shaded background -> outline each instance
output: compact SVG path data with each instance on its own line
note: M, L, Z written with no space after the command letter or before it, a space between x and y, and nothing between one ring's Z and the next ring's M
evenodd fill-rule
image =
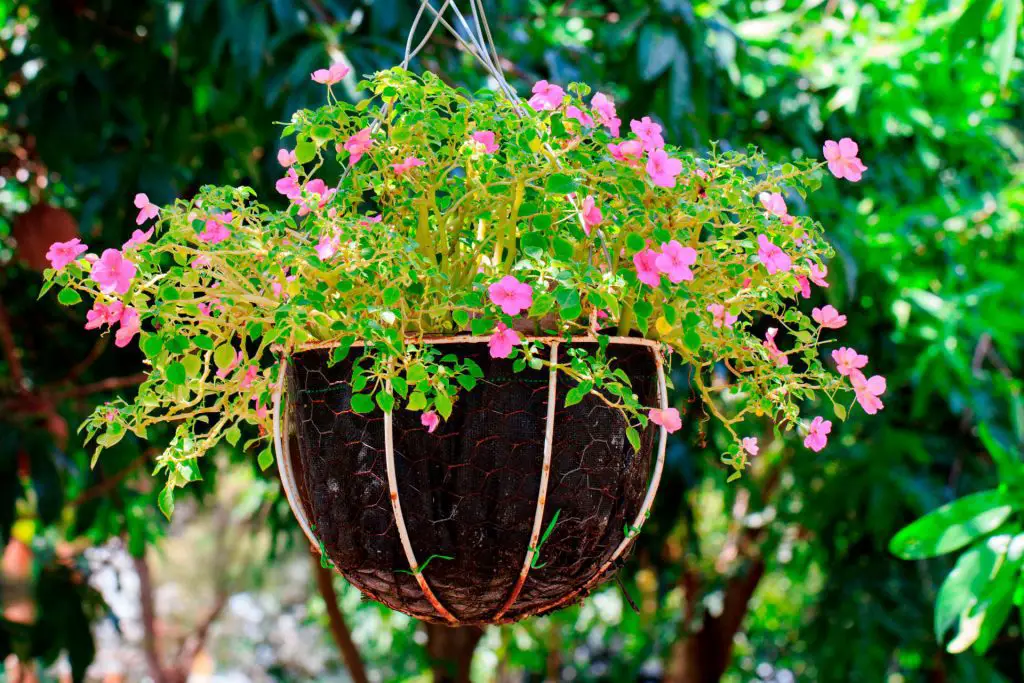
M134 229L132 197L141 190L161 204L208 183L249 184L271 197L280 125L294 109L323 102L310 71L343 59L360 75L398 63L416 4L410 0L0 0L0 471L0 544L5 545L0 655L17 652L35 676L128 680L453 680L525 681L1021 681L1022 635L1015 615L987 656L946 654L931 632L932 600L949 561L901 562L885 546L902 524L958 495L990 485L996 475L976 432L985 423L1011 443L1024 444L1020 367L1024 322L1021 222L1024 173L1020 0L760 0L495 1L486 2L501 52L521 94L536 80L584 81L616 98L623 121L650 113L664 124L669 141L691 148L760 146L776 158L819 154L823 140L854 137L870 170L860 184L829 183L811 198L787 197L791 210L821 219L836 249L830 288L815 295L850 315L842 340L868 355L890 382L884 413L835 425L830 446L817 455L792 442L771 442L748 475L730 486L717 459L723 437L684 388L674 399L686 422L672 442L660 499L621 578L639 613L613 583L578 608L486 632L425 627L367 602L308 555L274 478L258 472L253 455L224 451L211 458L170 525L159 515L149 474L152 446L126 438L92 469L74 428L92 406L137 383L141 357L82 330L83 313L37 297L45 247L78 234L95 247L118 246ZM440 33L413 64L457 85L486 86L483 74ZM354 79L334 91L355 101Z

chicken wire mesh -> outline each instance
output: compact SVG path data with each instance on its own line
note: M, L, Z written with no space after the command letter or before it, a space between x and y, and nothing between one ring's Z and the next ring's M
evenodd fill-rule
M595 576L612 557L639 512L646 491L656 428L650 426L641 433L641 449L635 452L625 436L626 418L591 395L565 409L565 395L576 384L560 372L557 377L552 456L542 528L547 529L557 512L558 517L514 602L502 613L517 581L530 543L540 488L548 407L548 369L514 372L510 360L490 358L485 343L446 344L445 352L474 360L485 373L475 389L462 392L449 419L430 435L420 422L420 413L399 409L392 416L397 488L409 538L425 580L436 597L460 624L503 623L547 612L583 598L589 588L611 577L616 565ZM351 410L352 359L330 366L328 348L296 353L289 369L291 463L303 509L325 553L344 577L370 598L425 621L448 624L424 594L405 557L390 498L385 461L383 414L358 414ZM648 346L612 343L607 356L631 378L633 389L645 405L655 405L658 390L656 352ZM567 361L565 346L559 346L559 362ZM573 343L593 351L595 343Z

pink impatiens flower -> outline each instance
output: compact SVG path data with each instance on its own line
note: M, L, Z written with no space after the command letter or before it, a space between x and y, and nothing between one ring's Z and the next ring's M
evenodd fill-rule
M344 149L348 151L350 155L349 164L352 165L359 161L364 154L372 147L371 131L368 127L361 130L348 138L344 145Z
M820 308L816 307L812 309L812 318L820 325L824 328L837 329L844 327L847 323L847 316L839 314L837 309L830 305L827 305Z
M713 327L718 328L724 327L729 328L738 320L738 316L729 313L725 306L721 302L708 305L707 310L713 314Z
M302 190L299 182L297 173L294 168L289 168L285 177L281 178L275 184L276 191L290 199L294 199L301 196Z
M225 213L214 214L206 221L203 232L198 235L199 240L213 244L217 244L224 241L230 237L230 230L226 225L232 221L233 217L232 212L223 212Z
M783 367L789 364L787 355L779 350L776 344L775 339L778 332L777 328L772 327L767 329L766 333L766 337L763 345L767 351L770 358L777 367Z
M336 63L325 69L318 69L311 74L311 79L318 83L326 85L332 85L339 82L350 72L350 68L343 64Z
M521 344L521 339L518 333L514 330L509 328L503 323L498 323L495 331L490 338L488 342L490 356L497 359L506 358L510 355L514 346Z
M138 229L134 230L129 240L123 244L122 250L126 250L138 247L147 242L154 232L154 228L150 228L149 230L144 232Z
M124 308L122 302L116 301L106 304L96 301L91 310L87 312L87 321L84 327L88 330L97 329L105 325L112 325L118 322L121 318Z
M631 130L640 139L643 144L645 151L649 152L663 148L665 143L661 133L663 128L658 124L653 122L649 116L645 116L640 120L631 120L630 125Z
M682 171L682 161L669 157L667 152L663 149L657 149L649 153L646 170L652 181L656 186L667 188L674 188L676 184L676 178Z
M359 220L359 225L363 227L370 227L374 224L380 223L383 219L382 214L377 214L372 216L367 216L366 218Z
M137 310L131 307L125 307L120 317L120 327L115 334L115 346L122 348L126 347L140 331L140 318Z
M742 447L745 451L752 456L758 455L759 451L759 446L757 437L746 437L741 440Z
M127 292L136 273L137 269L135 264L124 258L121 252L115 249L106 249L92 267L91 279L99 285L100 291L106 294L116 293L122 295Z
M566 110L566 117L576 120L582 125L586 127L593 127L594 123L594 119L585 111L574 105L569 105Z
M693 274L690 268L696 261L697 255L696 250L691 247L684 247L675 239L666 244L662 244L662 252L656 257L656 266L660 272L666 274L671 282L676 283L693 280Z
M642 159L644 150L642 142L638 140L628 140L618 144L612 143L608 145L609 151L613 158L632 166L638 166Z
M439 425L440 421L439 415L433 411L423 412L421 416L421 424L427 428L428 433L433 433Z
M597 114L596 119L598 123L606 127L612 136L619 137L621 122L617 115L616 108L613 100L603 93L597 91L591 100L591 108Z
M254 365L251 365L247 367L245 372L240 381L239 386L244 389L249 388L259 375L258 367Z
M789 215L787 206L784 197L778 192L773 193L763 192L759 196L759 200L768 213L781 219L783 223L787 225L792 224L794 219Z
M594 198L589 196L585 198L582 207L582 212L583 226L585 233L589 236L592 228L597 226L602 222L603 218L602 211L597 207Z
M766 268L768 274L774 274L778 272L787 272L791 270L792 264L790 257L779 247L770 241L764 234L760 234L757 239L759 247L758 256L761 262Z
M827 277L828 271L827 267L823 266L819 268L815 263L808 261L809 273L808 277L817 286L824 288L829 288L829 283L824 279Z
M425 162L414 156L408 156L402 162L391 164L392 167L397 175L400 176L412 169L416 167L424 166Z
M660 409L654 408L649 411L649 419L655 424L664 427L667 433L673 433L681 428L681 418L677 408Z
M820 452L827 444L827 437L831 430L833 423L817 415L808 427L808 433L803 442L804 446L816 452Z
M498 150L499 148L495 140L495 135L493 131L476 131L470 135L472 140L480 145L486 154L492 154Z
M805 298L810 298L811 294L810 283L807 277L808 276L800 275L795 276L796 282L794 289L795 292L801 295Z
M532 304L532 287L520 281L512 275L507 275L497 282L493 283L489 288L489 295L492 302L501 307L502 311L508 315L517 315L522 311L530 308Z
M57 271L63 270L66 266L74 261L83 253L88 250L87 245L81 243L80 238L74 238L65 242L55 242L51 244L45 256L49 260L51 267Z
M299 202L300 206L298 213L299 217L307 214L314 208L322 208L329 202L336 192L336 188L328 188L327 184L321 179L313 179L307 183L304 189L305 201Z
M149 201L148 196L144 193L137 193L134 199L134 206L140 210L135 221L139 225L143 224L146 220L157 217L160 209L154 204Z
M531 92L533 96L528 101L529 106L538 111L556 109L561 105L564 98L564 91L559 85L551 84L545 80L540 80L533 87Z
M336 253L339 246L339 238L336 236L328 236L324 235L319 241L315 248L315 250L322 261L326 261L332 257Z
M658 253L648 248L641 251L634 255L633 260L637 272L637 276L640 281L652 287L656 287L660 285L661 277L659 269L657 265Z
M846 376L866 366L869 358L865 355L857 353L854 349L846 347L840 347L839 349L833 350L831 355L837 366L837 370L841 375Z
M278 152L277 157L278 163L283 167L287 168L296 164L297 162L297 158L294 151L281 148Z
M867 169L858 157L858 144L848 137L840 139L838 143L832 140L826 141L823 147L823 154L827 161L830 172L837 178L850 180L852 182L858 182L862 177L863 172Z
M878 374L867 379L859 370L852 370L850 374L851 382L855 391L856 399L868 415L873 415L885 407L879 398L886 390L886 379Z

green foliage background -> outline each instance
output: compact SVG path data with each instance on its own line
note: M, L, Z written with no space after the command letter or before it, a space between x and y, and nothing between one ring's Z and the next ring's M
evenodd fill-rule
M623 120L650 114L664 122L669 140L701 150L714 140L724 147L762 146L771 156L819 155L823 140L854 137L870 170L861 184L829 183L806 202L788 196L792 213L811 213L827 226L836 249L826 299L851 318L842 340L866 354L890 382L884 413L835 426L829 448L816 455L794 443L773 444L748 477L728 486L718 459L720 436L683 390L674 398L687 420L670 447L669 466L654 513L621 577L641 609L634 615L612 587L579 608L486 634L481 647L506 663L474 662L480 679L510 670L540 681L556 650L576 680L712 680L923 681L1021 680L1020 618L1015 614L987 654L947 655L932 633L932 600L952 561L899 561L887 552L888 539L908 521L954 498L993 485L997 473L976 432L983 423L1010 445L1024 443L1022 390L1024 154L1019 0L761 0L496 1L487 3L499 46L522 93L536 80L583 81L616 97ZM123 537L136 556L166 531L147 478L145 446L125 440L93 471L72 427L66 441L55 436L54 414L73 427L104 394L91 384L139 370L137 355L101 347L89 367L69 379L69 365L90 356L96 338L55 301L35 301L39 277L16 261L15 218L40 200L70 210L88 243L116 247L134 228L131 198L141 190L159 204L209 183L247 183L268 197L280 170L274 159L279 121L323 98L309 72L342 57L363 74L397 63L416 4L399 0L104 0L0 1L0 295L25 374L20 387L9 359L0 361L0 539L19 532L37 548L37 593L57 604L35 628L0 628L0 646L47 659L65 647L77 672L92 658L86 623L98 613L94 597L49 552L67 540ZM342 602L350 617L392 632L390 649L364 641L367 666L386 680L416 677L431 665L410 624L346 594ZM482 86L484 76L440 34L414 64L454 83ZM279 549L300 543L286 506L271 485L261 503ZM219 482L211 462L191 492L201 507ZM107 487L103 496L79 498L98 484ZM35 174L44 168L50 183L40 190ZM237 463L256 459L236 452L225 457Z

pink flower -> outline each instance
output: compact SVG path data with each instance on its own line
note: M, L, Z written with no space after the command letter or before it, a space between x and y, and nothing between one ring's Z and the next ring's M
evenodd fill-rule
M792 264L790 257L780 248L769 240L764 234L760 234L757 239L759 247L758 255L761 262L767 269L768 274L774 274L778 272L787 272L791 270Z
M350 71L349 67L339 63L334 63L327 69L318 69L311 74L311 79L318 83L328 85L332 85L341 81Z
M804 440L804 446L816 452L820 452L827 444L827 437L831 430L833 423L817 415L808 427L808 433Z
M648 115L639 120L632 120L630 124L631 131L642 141L645 151L649 152L663 148L665 143L661 134L662 128L660 125L652 121Z
M521 344L521 338L515 330L509 329L504 323L498 323L495 331L490 338L488 344L491 358L507 358L511 353L514 346Z
M498 145L496 144L494 131L476 131L470 135L472 140L482 146L484 153L488 154L492 154L499 149Z
M392 164L391 165L397 175L400 176L412 169L412 168L417 167L424 166L425 162L414 156L405 157L405 160L401 162Z
M837 329L844 327L847 323L847 317L840 314L832 305L827 305L821 308L815 307L812 311L812 318L820 325L824 328Z
M352 165L359 161L364 154L371 148L373 142L371 138L371 132L370 128L365 128L350 137L344 144L344 149L348 151L350 155L349 164Z
M118 301L114 301L109 304L103 304L97 300L94 304L91 310L87 312L87 321L84 327L88 330L97 329L105 325L112 325L116 323L120 320L124 307L122 303Z
M681 418L677 408L669 408L664 410L656 408L649 410L649 419L655 424L664 427L668 433L673 433L681 428Z
M201 255L194 258L190 265L192 268L197 269L210 266L211 262L207 255Z
M738 320L738 316L729 313L724 305L719 303L715 303L708 306L707 310L713 314L713 327L718 328L724 327L731 328L734 323Z
M255 417L261 421L269 416L269 411L268 407L264 405L259 401L259 397L253 396L252 400L256 401L257 405L255 409Z
M226 377L236 368L243 358L241 351L237 350L235 356L228 366L221 368L216 371L216 376L222 379Z
M784 219L788 216L788 208L783 196L777 192L773 193L763 192L759 196L759 200L768 213Z
M829 287L829 283L824 279L827 277L828 271L827 267L822 266L820 269L816 264L808 261L809 271L809 278L817 286L825 288Z
M596 112L597 116L596 120L600 124L605 126L614 137L619 137L621 122L617 115L616 108L612 99L603 93L597 91L590 102L592 110Z
M667 153L664 149L657 149L649 153L646 170L650 177L652 182L657 186L665 188L673 188L676 184L676 177L681 173L682 167L682 161L669 157Z
M609 151L614 159L618 161L624 162L631 166L638 166L643 156L643 144L638 140L628 140L618 144L612 143L608 145Z
M776 344L775 338L778 332L778 328L770 327L766 332L766 338L763 344L768 353L770 359L774 362L777 367L783 367L788 365L788 356L779 350Z
M365 227L369 227L382 221L382 214L377 214L372 216L368 216L365 218L360 220L359 225Z
M531 91L533 95L528 102L529 106L538 111L557 109L562 103L564 96L564 91L561 87L549 83L545 80L539 80L533 87Z
M655 264L659 272L666 274L671 282L676 283L693 280L693 274L689 267L695 263L697 258L697 251L691 247L684 247L675 239L666 244L662 244L662 251L656 258Z
M131 307L125 307L120 317L120 327L115 334L115 345L119 348L124 348L131 342L135 335L139 333L141 328L139 315L137 310Z
M302 190L298 180L297 171L293 168L289 168L285 176L277 181L275 185L276 191L290 199L294 199L301 196Z
M637 272L637 276L640 281L652 287L656 287L660 285L661 277L657 262L659 255L658 253L648 248L641 251L634 255L633 260Z
M278 163L283 167L287 168L297 163L296 155L294 151L288 150L283 148L278 151L277 158Z
M246 371L240 381L239 386L242 388L249 388L259 375L258 367L254 365L251 365L247 367Z
M48 251L45 256L56 271L61 271L69 264L76 260L78 256L88 250L87 245L81 243L80 238L74 238L65 242L55 242L50 246Z
M329 188L323 180L319 179L315 179L308 182L303 189L304 198L295 202L299 205L298 216L304 216L311 212L314 208L318 208L322 209L331 199L335 194L337 190L334 188Z
M742 447L745 451L752 456L758 455L759 449L758 441L757 437L746 437L741 440Z
M602 222L603 218L602 211L596 206L594 198L589 196L583 201L582 211L583 225L585 233L589 236L592 228L597 226Z
M851 382L855 391L856 399L868 415L873 415L885 407L879 398L886 390L886 381L884 377L877 375L867 378L858 370L852 370L850 374Z
M135 221L139 226L149 219L154 218L158 215L159 209L156 205L151 203L145 193L137 193L134 199L134 206L140 210Z
M501 307L502 311L508 315L517 315L522 311L528 309L532 304L532 286L519 282L517 278L511 275L507 275L489 287L489 295L492 302Z
M230 237L230 230L226 225L232 221L233 217L232 212L225 212L213 215L206 222L203 232L199 234L198 239L211 244L217 244L224 241Z
M583 126L588 127L593 127L594 121L592 117L585 111L574 105L569 105L566 110L566 117L576 120Z
M92 267L91 279L99 285L100 291L106 294L116 293L122 295L127 292L136 273L137 269L134 263L124 258L121 252L115 249L106 249Z
M868 360L868 356L857 353L854 349L846 347L842 347L832 351L832 357L837 365L837 370L841 375L846 376L866 366Z
M421 424L427 428L428 433L434 433L440 422L440 417L436 412L432 411L422 413L421 418Z
M827 161L830 172L836 177L842 179L844 178L857 183L867 169L858 157L858 144L848 137L840 139L838 143L832 140L826 141L823 147L823 154Z
M328 236L324 235L314 249L322 261L326 261L336 254L339 244L339 238L335 236Z
M150 228L149 230L144 232L138 229L134 230L130 239L123 244L122 250L132 249L138 247L147 242L154 232L154 228Z
M803 275L795 275L796 282L794 289L795 293L801 294L804 298L809 298L811 295L810 283L807 277Z

